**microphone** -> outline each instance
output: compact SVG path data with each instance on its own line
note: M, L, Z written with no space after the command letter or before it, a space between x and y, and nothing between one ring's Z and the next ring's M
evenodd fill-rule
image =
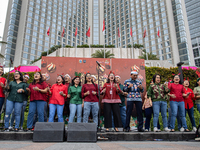
M97 60L96 63L97 63L100 68L101 66L101 65Z

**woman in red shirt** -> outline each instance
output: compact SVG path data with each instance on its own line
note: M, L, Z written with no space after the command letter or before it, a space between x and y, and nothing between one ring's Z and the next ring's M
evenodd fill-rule
M189 87L189 81L187 80L185 80L184 83L185 94L189 94L188 96L184 98L185 104L185 117L186 115L186 111L187 111L190 118L191 124L192 122L193 130L195 133L197 129L196 126L194 116L194 109L193 100L195 100L193 90L187 87Z
M104 85L101 93L104 94L102 101L103 104L104 102L104 116L105 120L104 123L104 127L105 127L107 132L109 132L109 128L112 128L112 116L111 112L113 112L114 119L115 131L118 132L118 127L122 127L121 117L120 114L120 110L119 103L121 103L121 100L118 94L121 93L120 87L119 86L115 81L115 76L113 72L110 72L108 76L108 80Z
M98 113L99 107L97 95L98 95L98 89L97 85L93 83L92 78L90 73L87 73L85 76L85 83L82 87L82 89L81 93L84 100L84 108L83 121L84 123L88 123L88 118L90 114L90 110L92 110L93 119L94 123L96 123L97 127L98 125Z
M33 125L33 121L34 115L37 109L38 117L38 121L40 122L44 122L44 108L46 101L46 95L48 87L46 83L42 81L42 74L40 72L36 72L34 75L34 79L32 83L31 83L27 89L28 90L30 94L30 98L29 111L27 122L27 131L31 130Z
M59 75L57 78L56 84L53 85L49 91L50 94L52 95L49 102L49 113L50 111L49 118L49 122L54 122L54 118L56 109L57 109L58 122L63 122L63 110L65 101L65 97L67 96L68 87L65 85L65 81L63 77L64 76Z
M175 122L177 115L178 112L179 114L182 126L183 127L185 132L187 132L189 131L187 127L185 116L185 112L184 97L186 97L190 94L185 94L185 92L184 88L182 84L180 84L180 79L179 75L175 75L173 81L175 82L170 84L169 83L170 94L168 94L170 97L170 104L172 116L171 115L170 126L171 132L174 132L175 124Z
M5 78L3 77L2 77L4 73L4 71L3 66L0 66L0 112L4 103L5 98L4 91L3 91L5 88L6 82L7 82ZM1 117L1 113L0 115Z

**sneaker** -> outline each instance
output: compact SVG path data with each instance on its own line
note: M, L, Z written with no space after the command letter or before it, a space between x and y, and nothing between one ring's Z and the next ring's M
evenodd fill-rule
M180 132L184 132L186 130L182 127L180 130Z
M165 126L164 131L168 132L172 131L170 129L169 130L167 126L166 128Z
M13 130L13 127L9 126L8 130L9 128L9 130Z
M195 132L197 131L197 128L195 127L194 126L192 131Z
M149 132L149 130L147 129L145 129L145 132Z
M160 128L159 130L158 128L157 132L161 132Z
M156 127L154 127L154 132L158 132L158 128Z
M7 128L6 128L2 131L7 132L11 131Z

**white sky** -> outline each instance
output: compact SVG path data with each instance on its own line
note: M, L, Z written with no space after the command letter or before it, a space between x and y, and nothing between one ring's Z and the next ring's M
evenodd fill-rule
M10 0L0 0L0 37L3 37L3 34L5 22L7 10L8 2ZM0 40L2 40L1 38Z

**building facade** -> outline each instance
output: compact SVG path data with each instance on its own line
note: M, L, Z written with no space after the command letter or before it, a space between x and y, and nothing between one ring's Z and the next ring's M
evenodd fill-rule
M194 55L195 63L196 66L200 67L200 51L199 53L200 49L200 22L199 24L200 20L200 1L198 0L185 0L185 3L187 14L189 26L191 38L193 51Z
M73 46L87 44L100 44L115 45L116 48L127 48L128 45L133 43L142 44L147 52L151 52L156 55L161 60L166 60L174 65L181 61L182 61L187 65L194 65L194 59L187 18L184 0L28 0L24 1L20 0L10 0L9 3L6 22L6 26L4 34L4 39L9 43L4 48L6 58L5 63L7 66L10 58L14 59L14 65L28 64L33 60L39 57L43 51L47 51L52 45L69 45ZM85 36L89 26L91 29L90 37ZM105 20L105 36L102 32L103 20ZM17 12L16 16L12 16L12 12L13 8ZM77 39L74 35L77 26L78 30ZM65 32L64 37L61 36L63 28L64 26ZM50 26L50 37L46 33ZM130 35L130 28L132 28L132 38ZM145 29L147 36L143 37ZM160 33L158 37L158 29ZM16 19L19 19L17 23Z

